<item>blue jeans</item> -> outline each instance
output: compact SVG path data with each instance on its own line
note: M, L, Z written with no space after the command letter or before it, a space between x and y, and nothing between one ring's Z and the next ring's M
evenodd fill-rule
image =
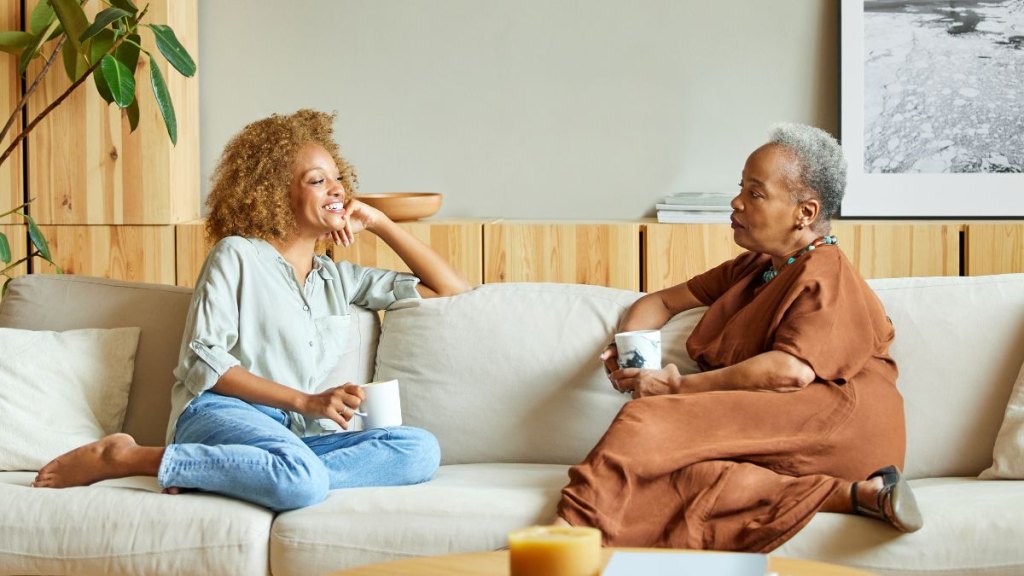
M415 484L430 480L439 465L440 449L434 436L420 428L402 427L338 433L300 438L289 429L287 412L207 391L196 398L180 416L176 427L175 442L167 447L158 472L158 481L162 487L192 488L225 495L255 503L276 511L305 507L324 500L329 489L369 486L389 486Z

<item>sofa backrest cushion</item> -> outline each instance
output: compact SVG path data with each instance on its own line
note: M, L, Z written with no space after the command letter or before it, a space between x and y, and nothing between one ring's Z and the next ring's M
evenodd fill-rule
M620 316L641 294L634 292L587 285L511 283L484 285L456 297L401 302L386 313L377 355L376 380L397 378L400 383L404 424L431 430L441 443L443 463L506 462L574 464L586 456L628 397L613 391L597 356L610 339ZM663 331L663 363L679 363L682 371L695 371L695 365L685 355L683 343L702 311L679 315Z
M490 284L452 298L408 302L386 313L374 379L400 379L405 423L426 428L439 437L443 463L500 462L574 463L582 459L598 440L626 398L612 392L596 356L610 338L619 317L640 294L623 290L567 284ZM905 470L910 477L975 476L991 464L992 449L1014 381L1024 359L1024 274L998 276L913 278L871 280L897 330L892 352L901 370L898 385L905 399L908 444ZM672 319L663 332L664 363L675 362L685 374L697 370L685 353L685 339L704 310L699 308Z
M170 411L170 391L174 381L173 370L177 364L182 335L192 293L190 289L164 285L121 281L74 275L25 275L17 278L10 283L8 292L0 303L0 327L61 331L83 328L105 328L137 326L141 328L131 389L123 429L143 445L163 445ZM358 321L351 323L349 345L331 376L340 381L366 382L371 378L380 320L376 313L354 307L350 311Z
M170 388L174 381L172 372L177 362L181 337L192 290L179 287L127 282L82 276L33 274L19 277L12 281L7 294L0 305L0 326L33 330L61 331L84 328L141 327L133 377L123 429L145 445L163 445L170 405Z
M992 276L908 278L869 280L870 284L879 296L895 326L896 338L891 350L900 370L898 385L904 398L907 423L907 453L905 470L909 477L975 476L992 464L993 447L1016 376L1024 360L1024 273Z

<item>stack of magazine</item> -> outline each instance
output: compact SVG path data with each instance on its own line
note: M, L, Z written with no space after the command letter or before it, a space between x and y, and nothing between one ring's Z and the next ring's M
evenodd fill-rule
M683 192L666 196L661 203L656 204L658 223L729 223L732 210L730 203L735 194L727 193L698 192Z

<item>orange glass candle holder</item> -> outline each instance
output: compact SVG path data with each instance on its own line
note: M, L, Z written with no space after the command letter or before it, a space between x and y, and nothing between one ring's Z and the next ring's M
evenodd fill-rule
M595 528L576 527L536 526L513 531L508 537L511 576L595 576L599 573L601 557L601 532Z

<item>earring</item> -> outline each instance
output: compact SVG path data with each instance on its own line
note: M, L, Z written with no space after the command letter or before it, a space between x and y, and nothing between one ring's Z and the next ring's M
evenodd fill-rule
M803 230L805 227L805 223L802 221L798 223L797 228L799 230Z

